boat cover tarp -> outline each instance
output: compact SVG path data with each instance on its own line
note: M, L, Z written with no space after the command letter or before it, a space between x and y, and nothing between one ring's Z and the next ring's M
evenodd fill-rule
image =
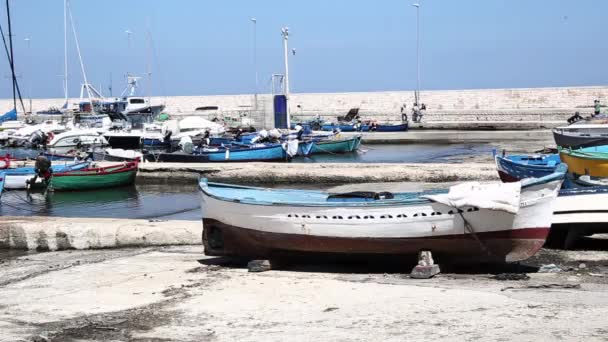
M450 187L449 192L445 194L429 195L422 196L423 198L455 208L473 207L492 210L503 211L515 214L519 211L520 204L521 182L488 184L481 184L477 182L468 182Z
M0 116L0 123L7 121L17 120L17 113L16 109L13 109Z

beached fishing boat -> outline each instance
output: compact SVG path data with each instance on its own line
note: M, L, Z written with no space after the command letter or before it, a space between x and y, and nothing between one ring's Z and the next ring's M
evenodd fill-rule
M383 193L363 192L332 194L321 191L268 189L211 183L201 179L199 187L202 194L203 242L206 255L221 256L225 255L269 259L291 254L300 255L414 255L423 250L431 250L438 260L472 259L476 262L483 260L520 261L532 256L542 247L549 232L555 199L567 169L561 165L554 174L538 179L530 179L517 183L481 185L477 183L467 183L452 187L449 191L437 191L418 193Z
M104 167L90 168L54 173L51 178L50 183L50 187L55 191L68 191L83 190L102 189L121 186L130 185L134 183L138 167L138 162L126 163Z
M315 141L309 154L335 153L345 153L352 152L356 151L359 147L361 143L361 136L356 136L351 138L345 139L335 139Z
M494 153L495 161L500 179L504 182L516 182L526 178L539 178L554 173L557 167L561 162L560 158L558 154L542 155L517 155L501 156Z
M5 181L4 188L12 190L17 189L26 189L28 182L33 179L35 175L35 171L34 167L23 167L21 168L9 169L3 170L5 177L4 176ZM53 173L70 171L84 169L90 166L90 162L82 162L78 163L66 164L61 165L57 164L51 166ZM42 179L38 178L36 183L41 183Z
M594 177L608 177L608 145L603 146L598 146L590 147L574 150L573 149L559 148L560 159L569 166L569 172L578 175L588 175Z
M579 123L568 126L553 128L553 134L556 145L565 148L578 148L596 146L608 145L608 124L582 124Z

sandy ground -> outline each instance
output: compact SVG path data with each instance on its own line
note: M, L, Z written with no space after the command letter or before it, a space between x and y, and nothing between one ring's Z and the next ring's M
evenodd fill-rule
M608 337L606 318L608 314L608 240L584 239L576 251L545 250L521 266L464 267L443 266L444 273L431 280L415 280L407 277L412 260L387 264L357 264L289 265L286 269L259 273L249 273L242 262L204 257L200 246L162 247L135 249L72 251L0 256L0 341L79 341L105 340L116 341L318 341L487 340L491 341L526 340L572 340L601 341ZM527 273L531 279L520 281L498 281L493 274L502 272ZM536 273L537 266L554 262L565 271L558 273Z

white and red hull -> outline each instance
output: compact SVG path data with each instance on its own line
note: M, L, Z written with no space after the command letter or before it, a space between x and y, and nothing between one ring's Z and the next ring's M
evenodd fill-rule
M353 255L411 255L423 250L430 250L439 258L449 258L504 261L510 262L523 260L533 255L542 247L549 232L555 199L562 181L555 181L522 189L518 214L470 207L460 211L443 204L428 202L424 203L378 206L350 206L338 207L252 204L219 199L202 190L203 240L206 255L228 255L269 258L286 254L307 254L311 253Z

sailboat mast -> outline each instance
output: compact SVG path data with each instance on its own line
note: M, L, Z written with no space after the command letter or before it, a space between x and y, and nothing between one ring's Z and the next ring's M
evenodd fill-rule
M9 45L9 50L10 54L9 59L12 75L12 87L14 108L16 111L16 78L14 70L14 56L13 49L12 34L10 14L10 9L9 0L6 0L6 5L8 25Z
M67 0L64 0L64 89L65 103L67 106L68 98L68 76L67 45L67 35L68 37L67 30Z

